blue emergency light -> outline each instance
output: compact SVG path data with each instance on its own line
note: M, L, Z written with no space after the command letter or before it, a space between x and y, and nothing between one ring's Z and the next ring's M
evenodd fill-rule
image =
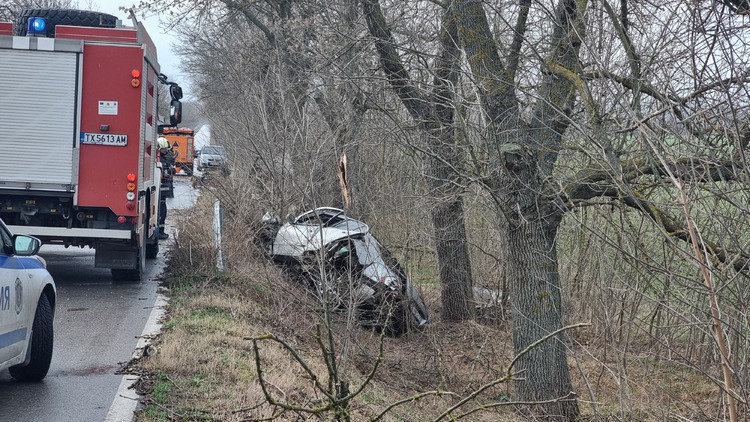
M32 17L28 19L28 26L27 35L33 35L31 36L42 35L46 35L46 21L44 18L36 17Z

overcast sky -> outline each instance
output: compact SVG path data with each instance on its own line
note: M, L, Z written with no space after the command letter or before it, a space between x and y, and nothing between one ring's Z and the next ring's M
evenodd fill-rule
M182 86L185 96L190 96L189 83L187 76L183 75L179 67L179 60L172 50L172 46L176 41L176 34L166 30L166 26L160 24L160 18L157 16L148 16L144 19L140 14L136 14L138 21L143 23L156 46L158 59L162 73L168 76L169 80L177 83ZM118 9L121 7L130 7L136 0L91 0L91 10L109 14L115 16L122 21L125 26L133 26L132 22L128 14ZM89 9L82 5L88 1L81 3L81 9Z

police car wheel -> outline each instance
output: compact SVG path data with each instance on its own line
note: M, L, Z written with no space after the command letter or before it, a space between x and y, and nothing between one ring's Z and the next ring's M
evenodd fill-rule
M40 298L37 307L34 319L30 343L31 353L30 362L24 366L16 366L9 368L10 375L15 379L19 381L41 381L46 375L50 366L52 356L54 335L53 330L53 321L54 313L52 307L46 294L43 293Z

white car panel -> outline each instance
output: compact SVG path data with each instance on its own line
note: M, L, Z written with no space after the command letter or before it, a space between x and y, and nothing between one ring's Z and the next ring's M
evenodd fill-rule
M0 370L24 363L28 363L32 332L38 303L44 289L48 288L54 297L55 292L54 281L46 268L46 264L42 258L31 254L35 253L38 246L38 240L25 236L17 236L15 244L10 232L0 220Z
M16 302L15 294L17 283L17 279L20 284L20 265L15 257L0 255L0 366L19 356L22 350L21 349L27 337L27 327L20 327L20 313L15 312Z

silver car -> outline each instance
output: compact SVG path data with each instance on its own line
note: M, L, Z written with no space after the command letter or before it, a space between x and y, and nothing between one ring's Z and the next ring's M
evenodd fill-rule
M20 381L39 381L45 377L50 366L53 348L53 324L56 299L56 290L54 282L46 267L46 262L36 255L41 245L39 240L30 236L12 234L4 223L0 219L0 370L9 369L11 376Z
M336 308L354 306L359 312L360 322L386 330L394 334L400 334L411 328L429 323L428 311L420 292L408 279L397 260L378 241L370 232L369 227L361 221L347 217L342 209L322 207L304 213L282 225L277 218L267 213L263 218L266 229L264 238L270 255L278 262L287 264L299 269L311 283L313 290L322 302Z
M224 146L212 145L206 145L200 151L198 162L198 170L201 171L210 167L227 167L227 153Z

